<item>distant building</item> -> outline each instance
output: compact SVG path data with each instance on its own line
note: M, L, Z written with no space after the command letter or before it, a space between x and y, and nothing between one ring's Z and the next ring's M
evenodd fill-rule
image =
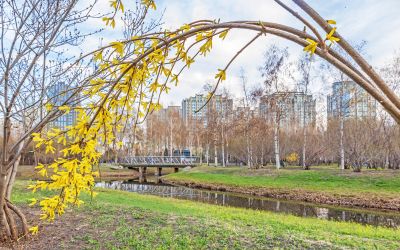
M182 119L182 110L180 106L168 106L168 107L154 112L148 115L146 119L146 123L147 127L152 126L151 124L155 124L160 123L170 124L171 122L176 123Z
M180 145L177 139L180 133L184 131L184 127L182 131L182 111L180 106L168 106L168 107L155 111L148 115L145 121L145 132L144 136L146 137L147 148L150 150L151 154L165 155L173 155L173 150L179 147Z
M328 119L335 118L339 117L341 109L343 115L345 119L354 118L372 118L376 117L377 107L377 103L375 99L371 96L363 89L359 85L352 81L345 81L341 82L336 82L332 84L332 94L327 96L327 113Z
M206 123L207 106L203 107L205 104L207 100L206 96L199 94L198 94L193 97L191 97L187 98L182 101L182 117L185 123L187 124L191 121L200 121L204 122L205 125Z
M166 120L170 118L171 117L177 117L181 118L182 116L182 110L180 106L169 106L167 107L155 112L153 112L152 116L156 116L160 119L162 120Z
M75 96L70 100L67 100L71 97L72 93L71 86L64 83L64 82L60 82L48 88L47 94L48 102L55 106L62 106L67 101L73 105L69 104L67 106L77 106L76 99L77 97ZM62 129L66 129L67 127L75 124L77 117L77 112L72 109L68 114L64 114L56 119L49 123L49 128L54 127Z
M307 95L302 92L277 92L272 94L264 96L260 99L259 108L260 116L272 121L277 117L279 121L281 128L286 128L286 129L303 127L304 125L308 125L315 126L316 120L316 102L312 95Z
M201 121L206 126L210 115L212 111L216 111L214 113L220 117L227 117L233 109L233 100L228 98L221 95L214 95L208 104L204 106L207 101L207 97L204 95L198 94L194 96L187 98L182 101L182 117L187 125L190 121Z
M234 109L233 116L236 118L240 118L238 119L248 116L249 118L258 117L259 115L259 108L257 107L253 108L241 106L239 106Z

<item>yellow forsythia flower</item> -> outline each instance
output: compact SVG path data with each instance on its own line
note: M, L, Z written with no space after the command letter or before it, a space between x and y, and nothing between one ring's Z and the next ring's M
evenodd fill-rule
M69 106L65 105L62 105L64 106L60 106L58 109L61 111L64 111L68 114L70 112L71 108Z
M216 79L220 78L221 80L222 81L226 79L226 74L225 70L218 69L219 73L218 72L215 76Z
M45 106L46 110L49 111L52 109L53 105L51 103L47 103Z
M224 31L220 33L219 38L222 38L220 39L224 40L229 30L230 29L228 29L224 30Z
M38 233L38 226L32 226L34 227L30 227L29 230L30 231L32 235L34 235Z
M190 30L191 26L189 24L185 24L179 28L181 29L179 30L186 31Z
M156 10L156 5L154 1L155 0L143 0L140 2L148 8L151 8L155 10Z
M336 21L334 20L326 20L328 24L330 24L335 25L336 23Z
M29 200L32 202L28 205L30 206L34 206L37 202L37 199L33 198Z
M310 44L306 46L303 50L310 53L311 55L314 54L316 49L318 45L318 42L314 41L314 40L307 38L306 41Z
M111 43L112 47L116 50L115 51L121 55L124 53L124 44L121 42L113 42Z
M336 28L335 26L329 33L328 35L327 33L326 40L329 40L332 44L336 42L340 41L340 39L336 37L333 36L334 32L335 34Z

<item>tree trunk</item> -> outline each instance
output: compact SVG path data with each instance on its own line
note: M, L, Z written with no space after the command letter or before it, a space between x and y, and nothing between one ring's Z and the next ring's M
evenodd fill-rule
M221 130L221 149L222 161L222 165L223 167L227 166L225 164L225 144L224 129L223 124L221 127L222 132Z
M345 169L345 160L344 143L344 119L342 114L340 117L340 169L343 170Z
M389 153L386 153L385 160L384 169L389 169Z
M253 169L254 167L254 163L253 154L253 150L252 146L253 146L252 142L250 139L249 148L250 150L249 154L250 164Z
M261 142L261 161L260 159L261 166L264 166L264 144L265 143Z
M303 137L302 154L302 165L303 169L307 169L306 158L306 153L307 137L307 133L306 128L304 123L303 125Z
M275 155L276 169L280 169L281 168L280 161L280 156L279 133L279 122L277 118L278 117L275 117L274 122L274 147Z
M14 212L19 218L21 223L22 229L22 235L24 236L28 235L29 231L28 226L28 224L24 214L14 205L10 202L7 202L7 204L8 208Z
M9 201L10 200L13 186L15 181L16 176L20 162L23 148L24 148L24 143L20 143L18 147L16 155L17 158L13 165L11 169L11 173L9 173L7 177L6 192L6 197Z
M252 168L251 163L252 163L251 160L251 155L250 140L248 135L247 126L246 128L245 135L246 139L247 153L247 165L250 170Z
M203 163L203 147L200 147L200 157L199 155L200 159L200 165L204 164Z
M6 218L6 216L4 208L6 204L5 197L6 191L7 177L4 170L4 173L3 170L0 174L0 224L2 232L0 233L5 233L6 237L9 239L11 236L10 228ZM4 166L0 169L2 169L6 166Z
M209 164L209 143L207 143L206 148L206 160L208 166Z
M173 137L172 122L172 116L170 119L170 156L174 155L173 154Z
M306 85L305 96L303 96L303 118L303 137L302 154L302 165L303 169L308 169L308 167L306 163L306 153L307 139L307 135L306 118L306 105L307 87L307 83Z
M343 170L345 169L345 161L344 156L345 158L344 147L344 122L343 103L344 87L343 80L341 84L340 97L340 103L339 101L340 107L339 114L340 132L339 130L340 136L340 153L339 151L340 157L340 169Z
M225 167L226 166L225 163L225 155L224 142L222 142L221 149L222 153L221 151L222 159L222 166Z
M6 198L9 200L11 200L11 195L13 186L15 182L15 178L17 173L18 168L21 157L20 155L14 164L12 168L11 167L11 172L7 181L6 192Z
M218 159L217 148L217 144L215 139L214 141L214 165L217 166L218 166Z
M9 208L5 202L4 207L4 214L6 218L9 228L12 239L15 241L18 239L18 232L17 225L13 216L10 212Z
M225 165L229 165L229 160L230 162L229 157L230 157L228 149L229 149L229 143L227 140L226 145L226 151L225 149L226 153L225 151L226 158L226 162Z

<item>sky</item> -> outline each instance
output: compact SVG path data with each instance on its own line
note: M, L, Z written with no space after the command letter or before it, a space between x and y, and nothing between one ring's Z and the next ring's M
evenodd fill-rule
M395 51L400 50L400 19L398 11L400 10L400 0L387 0L383 1L371 0L308 0L309 4L326 19L333 19L337 21L338 32L347 40L353 43L367 42L365 49L365 57L374 67L378 68L390 61ZM300 22L283 9L272 0L156 0L157 10L152 12L152 16L156 17L163 14L163 28L172 29L178 28L184 24L195 20L206 19L225 21L240 20L269 21L292 26L301 30L303 26ZM229 31L227 38L222 42L215 42L211 53L206 57L196 61L189 70L184 72L177 87L173 87L170 94L163 96L161 101L165 105L179 105L184 98L203 92L203 86L207 83L213 83L217 69L222 68L238 50L253 37L255 33L248 31ZM297 45L284 40L267 35L253 44L243 53L237 59L227 72L227 78L221 86L226 88L234 98L239 98L243 93L239 76L242 68L247 78L249 86L261 86L262 80L259 68L263 62L263 55L267 47L274 43L283 47L288 47L291 60L298 58L302 52L302 48ZM106 42L122 38L121 27L117 22L116 30L106 30L89 38L89 41L85 42L87 49L91 48L100 41ZM319 93L329 90L330 82L325 83L317 77L312 84L312 92ZM107 0L100 0L98 9L109 9ZM282 0L300 13L302 12L292 1ZM99 24L99 20L93 20L86 24L88 29ZM124 6L130 6L129 3ZM132 0L124 0L128 2Z

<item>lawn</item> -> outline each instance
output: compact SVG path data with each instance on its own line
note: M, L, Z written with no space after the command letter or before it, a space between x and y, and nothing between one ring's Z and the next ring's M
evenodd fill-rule
M310 170L303 170L299 168L282 169L278 170L271 168L252 170L241 167L226 167L228 168L202 166L190 170L172 174L164 177L165 181L177 184L246 193L275 197L276 198L287 198L336 205L348 204L356 206L400 210L400 170L366 170L360 173L355 173L350 170L342 171L332 167L315 167Z
M230 185L245 187L263 187L283 189L301 189L345 194L374 193L382 195L395 196L400 196L400 170L370 170L359 173L355 173L350 170L341 171L333 169L329 167L324 168L320 167L313 170L287 169L282 169L278 170L272 169L267 169L251 170L241 167L218 168L202 166L195 168L190 171L184 171L166 176L166 180L186 180L196 182Z
M39 222L37 218L39 213L38 208L28 209L25 204L30 197L35 196L49 195L45 193L32 194L25 189L27 181L18 181L12 199L28 212L30 224L40 224L40 234L20 244L34 248L51 248L124 249L253 249L278 248L290 249L299 248L336 249L343 248L376 249L395 249L400 248L400 230L377 227L365 226L353 223L327 221L314 218L303 218L287 215L268 212L218 206L168 198L164 198L112 190L98 189L99 194L92 202L88 196L84 196L85 204L79 208L74 208L53 223Z
M120 168L122 169L115 168L115 164L101 164L100 167L95 166L97 167L93 168L101 173L101 179L106 179L104 180L111 179L113 180L118 179L133 179L138 177L138 172L134 170L126 168ZM17 176L20 179L46 179L46 178L38 174L38 171L35 171L35 166L31 165L22 165L18 167L18 171ZM48 172L50 176L52 172L52 169L48 169Z

